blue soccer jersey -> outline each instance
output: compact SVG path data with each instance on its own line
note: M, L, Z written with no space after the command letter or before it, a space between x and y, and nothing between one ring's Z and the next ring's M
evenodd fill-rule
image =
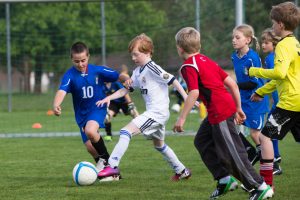
M105 84L104 87L105 92L107 96L112 94L122 88L124 88L124 87L120 82L116 81L117 82L113 82L109 85ZM113 102L120 103L125 103L126 101L125 97L123 97L116 99L112 100Z
M100 107L96 107L96 102L106 97L104 89L103 90L104 82L113 82L117 80L119 76L118 72L106 67L101 66L97 66L89 64L85 73L78 71L75 67L71 67L64 75L59 89L67 92L72 94L73 104L75 115L76 121L79 126L84 126L87 120L91 120L91 116L94 115L95 111L101 111L98 113L103 113L101 110L105 110L104 115L105 117L106 113L106 106Z
M251 47L247 54L240 58L235 51L232 55L232 61L234 66L234 70L236 75L237 83L252 82L256 84L256 88L251 89L247 90L240 89L242 108L246 115L251 115L267 113L268 111L269 101L267 96L265 96L263 100L259 102L254 102L250 100L251 95L256 91L256 89L264 85L265 81L263 79L254 77L250 77L244 74L245 67L261 67L261 61L259 56Z

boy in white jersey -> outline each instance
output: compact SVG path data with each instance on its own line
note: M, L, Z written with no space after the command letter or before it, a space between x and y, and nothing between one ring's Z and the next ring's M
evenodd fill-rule
M126 81L127 87L139 88L146 104L146 111L134 119L128 124L120 130L120 138L113 151L108 161L108 166L98 173L98 178L101 179L108 177L119 177L120 173L118 166L121 159L128 147L131 137L136 134L141 133L147 138L152 139L154 146L163 156L171 166L175 172L175 175L170 178L174 181L178 181L182 179L187 179L191 176L191 172L181 163L171 148L164 143L165 131L165 125L169 117L169 96L168 85L173 85L185 99L187 95L184 90L174 76L168 73L158 65L154 63L151 59L153 51L153 42L147 35L142 34L135 37L129 44L128 48L132 58L137 67L135 69L130 79ZM128 89L122 88L104 99L97 102L97 106L101 106L105 103L109 105L110 101L122 97L128 93Z

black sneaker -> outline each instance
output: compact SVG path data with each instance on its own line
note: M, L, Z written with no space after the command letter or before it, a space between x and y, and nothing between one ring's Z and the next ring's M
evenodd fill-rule
M229 182L225 184L220 184L218 181L215 191L211 194L210 199L216 199L224 195L229 191L232 191L238 188L238 182L232 177L231 176Z
M280 166L278 161L275 161L273 164L273 175L281 175L283 172Z
M250 193L249 200L259 200L268 199L273 197L274 193L271 187L270 188L269 184L265 190L257 190L257 189Z

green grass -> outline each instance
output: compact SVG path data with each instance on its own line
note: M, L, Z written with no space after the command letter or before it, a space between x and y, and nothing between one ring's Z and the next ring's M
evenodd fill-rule
M15 199L41 199L45 200L62 199L103 199L107 200L120 199L130 200L181 199L186 200L195 199L199 200L208 199L216 184L211 175L201 160L193 144L193 136L183 135L167 136L166 142L176 153L186 166L192 169L193 175L190 180L173 184L169 179L173 173L161 156L152 146L151 142L141 136L133 137L128 150L122 160L120 167L124 179L118 182L102 183L97 183L91 186L85 187L76 186L72 179L72 170L76 163L84 160L94 162L83 146L80 137L52 138L0 138L0 145L0 200ZM63 115L59 117L45 115L51 107L54 94L38 95L25 95L13 94L13 112L8 113L6 107L8 98L4 95L0 95L0 133L27 133L50 132L79 132L74 119L70 95L63 104ZM298 159L300 152L299 144L295 143L289 134L280 144L280 148L283 159L282 166L285 174L275 177L276 194L274 199L281 200L294 200L299 199L300 192L298 188L300 184L300 163ZM199 126L199 115L191 113L185 125L185 130L196 131ZM127 116L120 115L113 119L113 130L117 131L132 119ZM233 200L248 199L248 194L240 190L225 195L222 199ZM145 109L138 93L134 93L132 97L141 113ZM178 115L172 113L166 129L170 131ZM115 136L113 142L106 143L110 153L119 137ZM37 121L43 124L43 129L32 129L31 125ZM172 103L175 98L171 97Z
M0 167L1 172L0 181L1 188L0 199L41 199L45 200L62 199L104 199L108 200L117 199L135 200L176 199L208 199L208 197L215 187L215 183L212 179L212 177L202 162L198 154L193 146L193 136L169 136L166 141L169 146L172 147L184 164L192 169L193 175L188 181L174 183L169 180L173 173L171 169L156 150L152 146L151 141L146 140L141 136L135 136L131 142L129 148L121 162L120 167L124 179L118 182L101 183L97 182L93 185L84 187L76 186L72 179L72 170L77 162L87 160L85 161L94 162L84 148L79 137L57 138L46 138L0 139L1 162ZM282 166L284 171L283 175L275 177L276 195L274 199L283 200L294 200L299 199L299 184L300 164L297 157L300 153L299 144L295 143L290 135L280 144L283 159ZM224 196L222 199L233 200L248 199L248 195L240 189ZM116 136L113 141L107 144L110 153L117 140Z

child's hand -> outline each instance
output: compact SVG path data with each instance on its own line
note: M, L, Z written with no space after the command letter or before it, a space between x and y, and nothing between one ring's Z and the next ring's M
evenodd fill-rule
M105 98L96 102L97 107L100 107L98 106L103 107L104 103L105 105L106 103L108 108L110 104L110 98L108 97Z
M241 109L237 109L237 111L235 115L235 119L234 120L237 125L239 125L244 124L242 123L246 120L246 116L242 109L240 108Z
M53 110L55 115L58 116L62 115L61 114L61 109L62 111L61 106L53 106Z
M194 105L199 108L200 103L197 101L196 101Z
M263 97L262 97L256 93L253 93L250 98L250 100L256 102L264 100L263 99Z
M175 133L178 132L184 132L183 126L185 122L185 119L178 118L177 122L176 123L173 128L173 130Z

